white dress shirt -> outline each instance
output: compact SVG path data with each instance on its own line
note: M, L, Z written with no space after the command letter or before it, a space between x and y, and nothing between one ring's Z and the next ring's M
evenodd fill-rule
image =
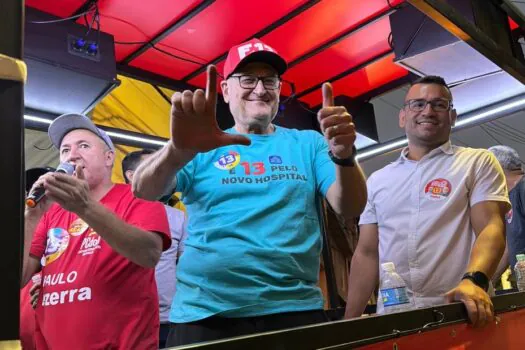
M444 303L443 295L459 283L469 263L471 251L476 238L470 220L471 207L482 201L499 201L509 203L505 178L502 170L494 155L486 150L458 147L447 142L418 161L409 160L406 156L409 148L404 148L399 159L371 175L368 181L368 202L359 224L377 224L379 235L379 263L394 262L397 272L406 282L409 296L413 297L416 307L425 307ZM383 312L382 300L378 300L378 313Z

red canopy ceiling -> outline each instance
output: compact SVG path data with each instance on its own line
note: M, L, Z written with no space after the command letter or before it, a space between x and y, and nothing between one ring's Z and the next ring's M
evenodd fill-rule
M393 54L388 42L390 27L387 15L404 0L266 0L262 1L228 0L97 0L101 30L115 36L117 62L171 79L201 87L205 87L205 66L210 63L216 64L221 73L226 53L230 47L255 36L276 49L289 63L290 68L283 78L294 83L298 99L313 106L321 104L320 85L325 81L332 81L337 95L360 96L406 76L408 72L393 63ZM26 0L27 5L60 17L69 17L89 10L92 0ZM87 24L91 23L93 12L87 14ZM86 26L85 17L80 17L77 22ZM284 90L285 95L291 91Z

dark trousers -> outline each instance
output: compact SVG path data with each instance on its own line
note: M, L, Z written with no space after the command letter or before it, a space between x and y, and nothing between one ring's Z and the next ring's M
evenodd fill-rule
M170 329L170 323L162 323L161 325L160 323L159 338L159 349L161 349L166 348L166 344L168 336Z
M171 324L170 330L166 344L167 347L171 347L216 340L251 334L278 330L303 326L319 323L328 322L329 320L323 309L311 311L295 312L252 317L238 318L226 318L218 316L213 316L196 322Z

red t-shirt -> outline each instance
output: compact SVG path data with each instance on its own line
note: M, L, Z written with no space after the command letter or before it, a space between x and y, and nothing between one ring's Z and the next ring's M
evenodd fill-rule
M67 211L55 204L42 218L35 232L30 252L32 256L42 260L42 288L36 310L37 323L36 344L38 349L157 349L158 345L159 317L158 298L153 268L144 268L132 262L116 252L95 232L73 213ZM133 196L129 185L116 184L104 197L100 202L124 221L143 230L157 232L162 235L164 249L168 248L171 242L165 209L161 203L144 201Z

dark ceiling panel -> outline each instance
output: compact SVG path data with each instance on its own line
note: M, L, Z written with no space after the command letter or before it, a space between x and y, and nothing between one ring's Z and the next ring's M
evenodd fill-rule
M147 51L129 64L132 66L177 80L181 80L186 71L191 71L206 63L206 61L185 53L172 47L168 47L162 44L158 44L155 46L159 49L182 58L180 59L171 57L171 56L157 50L151 49Z
M203 73L194 78L187 82L189 83L196 86L205 87L206 85L206 72ZM220 61L216 66L218 71L221 75L223 74L224 66L224 61Z
M383 17L376 22L372 20L379 16L383 16L391 10L386 0L324 0L308 9L303 13L280 26L262 38L264 42L272 46L289 61L296 62L301 61L296 68L292 67L284 77L295 83L298 91L304 90L314 84L331 77L353 66L366 61L379 53L388 50L388 35L390 31L388 17ZM310 53L330 41L336 42L303 62L300 56ZM193 85L205 86L205 72L188 81ZM390 5L395 6L403 2L402 0L392 0ZM224 62L222 61L216 65L221 73Z
M253 37L256 38L260 38L274 30L285 23L300 15L307 10L321 1L322 0L308 0L285 15L256 33L242 41L246 41ZM191 80L200 74L206 71L207 65L213 64L215 65L224 60L227 56L228 52L226 52L221 55L208 62L208 64L202 66L198 69L194 71L184 78L185 81Z
M260 2L241 0L147 0L99 0L101 30L114 35L116 42L138 42L142 44L116 44L116 55L118 62L129 56L148 42L163 33L161 41L138 56L131 61L130 70L138 68L137 72L149 72L174 80L180 80L214 59L223 55L232 46L258 33L263 34L262 40L276 49L292 64L284 78L294 82L298 93L305 92L301 100L313 105L321 103L320 90L309 92L324 81L335 79L334 86L337 95L358 96L407 75L406 71L393 63L391 56L381 58L390 51L387 40L390 30L387 17L373 20L385 14L404 1L402 0L376 0L323 0L315 4L305 0L267 0ZM61 17L70 16L85 4L86 0L26 0L27 5ZM194 86L205 87L206 73L189 78L188 82ZM224 61L218 61L217 66L220 74L223 70ZM291 91L285 83L282 93L288 96ZM167 29L178 23L170 34ZM374 61L369 66L365 66L368 61ZM80 18L79 22L84 24L84 19Z
M344 95L351 97L356 97L364 94L369 91L377 88L394 80L398 79L407 75L408 71L393 63L394 54L390 54L382 59L378 60L363 68L332 83L335 96ZM300 98L300 100L312 106L316 106L322 103L322 98L321 89L317 90Z
M262 38L265 43L275 48L290 62L297 59L306 53L332 40L389 10L387 0L325 0L314 6L302 15L286 23ZM402 2L401 0L392 0L391 3L394 6Z
M194 8L200 4L204 0L150 0L146 1L140 0L100 0L99 5L101 28L102 31L112 34L117 42L145 42L149 41L171 24L176 22ZM120 61L141 47L141 44L132 45L124 44L116 44L116 60ZM79 19L79 23L85 24L84 19ZM91 16L89 16L88 23L91 23Z
M60 17L66 17L70 16L79 8L85 3L85 0L55 0L51 1L37 0L26 0L25 2L26 6L32 7L41 11Z
M388 41L388 37L390 30L390 26L388 18L384 18L351 35L341 41L309 59L301 63L290 68L284 76L284 78L295 83L296 87L296 92L300 92L319 83L327 80L352 67L358 66L362 63L370 60L380 54L391 50Z
M214 3L180 27L161 42L165 46L167 51L178 56L182 52L187 52L202 60L202 65L227 51L230 47L249 37L284 16L295 8L306 2L305 0L266 0L254 6L254 1L238 0L221 0ZM142 69L154 71L160 74L166 75L176 79L180 79L197 69L199 65L192 65L171 57L165 56L163 60L158 60L158 53L151 49L132 61L132 65ZM177 47L177 51L172 49Z

